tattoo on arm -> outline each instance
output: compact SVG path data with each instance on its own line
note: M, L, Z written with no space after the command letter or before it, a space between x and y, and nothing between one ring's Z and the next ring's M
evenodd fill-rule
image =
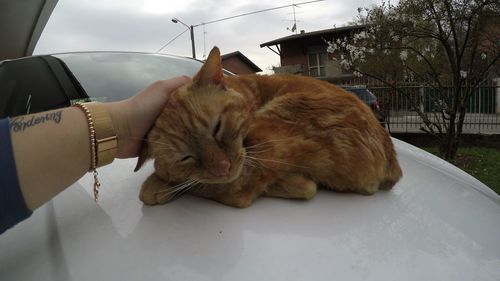
M11 132L22 132L29 128L45 123L49 122L53 122L59 124L62 118L62 110L50 112L43 114L35 114L28 116L22 116L14 118L9 120L9 124Z

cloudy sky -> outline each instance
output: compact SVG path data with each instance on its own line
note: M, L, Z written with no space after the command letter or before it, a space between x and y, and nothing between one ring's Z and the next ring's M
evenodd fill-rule
M175 24L170 20L175 17L188 25L201 25L195 28L195 38L197 58L202 59L214 45L218 46L223 54L239 50L263 70L279 65L279 57L267 48L260 48L259 44L293 34L288 28L293 26L293 8L289 7L204 25L202 23L246 13L309 1L311 0L278 0L274 1L258 0L121 0L59 0L57 5L43 32L35 49L35 54L74 51L100 50L156 52L165 44L184 31L186 27L179 23ZM368 7L374 4L379 4L381 0L325 0L325 1L300 5L295 9L298 29L308 32L345 25L356 16L358 7ZM191 43L188 30L160 52L183 56L191 56Z

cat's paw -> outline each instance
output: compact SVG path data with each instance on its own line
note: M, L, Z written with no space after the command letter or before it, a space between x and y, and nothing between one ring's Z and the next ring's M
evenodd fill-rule
M140 191L139 197L142 202L147 205L165 204L172 199L172 193L168 183L163 180L155 174L151 174L146 180L143 184Z
M317 184L313 181L299 174L288 174L269 187L264 194L264 195L268 196L284 198L309 200L315 196L317 191Z
M227 196L220 198L213 198L217 201L221 203L232 207L239 208L246 208L250 206L254 202L255 198L254 196L250 196L245 194L238 194L236 195Z
M358 188L353 189L353 191L361 195L364 195L369 196L375 194L379 189L377 184L371 184Z

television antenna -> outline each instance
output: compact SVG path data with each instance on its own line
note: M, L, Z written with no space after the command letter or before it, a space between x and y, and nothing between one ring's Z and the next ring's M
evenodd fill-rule
M326 0L313 0L315 1L310 1L298 3L291 4L277 7L271 8L240 14L219 19L198 23L200 24L190 25L186 24L177 18L173 18L171 22L183 24L189 31L191 35L192 53L192 57L196 59L196 52L194 34L194 28L197 27L218 22L232 19L240 17L269 11L274 10L280 9L288 7L293 7L294 11L295 11L295 7L299 7L299 5L303 5L313 3L325 1ZM158 50L157 53L163 49L185 32L178 35ZM296 28L296 21L295 12L294 13L294 24Z
M287 31L288 30L295 33L295 34L299 33L297 31L297 28L298 30L297 25L296 13L295 9L296 7L300 8L301 7L297 5L299 4L292 4L293 12L293 23L294 23L292 27L290 28L287 27Z

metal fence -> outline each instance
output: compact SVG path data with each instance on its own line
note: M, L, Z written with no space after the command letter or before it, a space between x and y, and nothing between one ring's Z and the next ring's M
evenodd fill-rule
M377 96L382 113L386 116L387 128L392 132L421 132L420 128L424 126L421 117L416 113L415 108L417 107L424 112L430 121L435 122L443 120L439 109L446 108L446 104L450 104L453 94L453 87L446 88L445 93L439 95L435 89L427 86L405 86L398 88L398 91L386 86L376 85L366 87ZM500 90L498 85L489 84L478 87L469 98L463 129L464 133L500 134Z

